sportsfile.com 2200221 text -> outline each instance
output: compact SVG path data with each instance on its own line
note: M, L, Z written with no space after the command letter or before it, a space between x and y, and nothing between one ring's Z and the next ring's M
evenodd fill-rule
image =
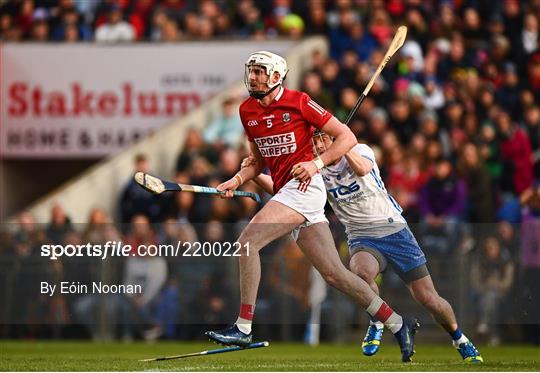
M179 256L196 257L238 257L244 255L249 257L249 242L243 244L239 242L198 242L179 241L175 244L141 244L135 246L118 241L108 241L104 244L68 244L64 245L56 244L45 244L41 246L41 256L56 260L63 257L95 257L103 260L109 257L122 257L139 256L162 257L175 257Z

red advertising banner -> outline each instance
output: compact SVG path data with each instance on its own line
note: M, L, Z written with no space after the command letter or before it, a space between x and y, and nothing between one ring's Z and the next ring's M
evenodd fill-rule
M290 42L253 43L249 42L227 43L207 43L159 44L141 44L110 46L88 44L66 45L6 44L1 47L1 92L0 156L7 158L94 158L112 154L173 120L182 116L242 77L244 62L251 52L262 49L283 53L291 46Z

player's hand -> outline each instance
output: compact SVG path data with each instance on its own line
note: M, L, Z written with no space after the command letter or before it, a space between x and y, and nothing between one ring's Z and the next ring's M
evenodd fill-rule
M310 180L311 177L317 173L317 167L313 161L306 162L302 162L297 164L292 167L291 173L296 180L303 182Z
M243 159L241 164L241 168L245 168L256 164L258 162L253 154L250 154L249 156Z
M218 185L216 188L219 191L225 191L225 193L221 194L220 195L221 198L226 198L228 199L233 197L233 191L237 189L239 186L238 182L236 178L231 178L225 182Z

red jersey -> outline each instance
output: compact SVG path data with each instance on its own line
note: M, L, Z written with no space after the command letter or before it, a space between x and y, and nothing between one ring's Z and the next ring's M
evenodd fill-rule
M293 165L301 162L313 160L312 134L315 127L322 128L332 116L332 115L316 103L305 93L287 89L283 87L270 105L266 107L262 106L258 100L250 97L242 103L239 110L242 123L249 140L256 144L270 171L274 184L275 193L285 185L293 177L290 173Z

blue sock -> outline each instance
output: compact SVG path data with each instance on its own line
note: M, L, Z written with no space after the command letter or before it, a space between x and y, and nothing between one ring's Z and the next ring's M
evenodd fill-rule
M457 340L458 340L462 337L462 333L459 327L453 332L449 333L454 341Z

